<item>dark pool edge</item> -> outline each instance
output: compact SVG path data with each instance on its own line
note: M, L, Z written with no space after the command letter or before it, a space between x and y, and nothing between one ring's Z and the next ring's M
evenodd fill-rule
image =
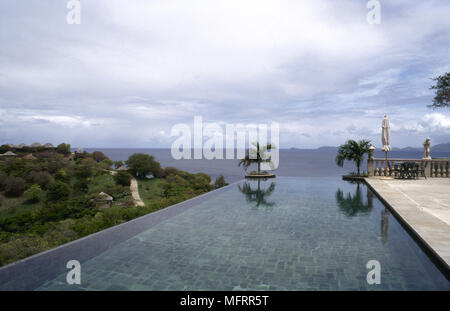
M54 263L54 257L59 253L65 250L70 251L71 255L86 251L80 244L97 244L99 243L98 239L107 235L111 235L116 238L113 242L105 243L96 256L106 251L112 246L133 237L151 226L167 219L191 207L193 203L198 203L212 196L219 194L229 188L244 181L243 179L225 186L194 197L147 214L115 226L110 227L83 237L27 257L0 267L0 291L16 290L17 289L8 289L6 285L12 281L21 282L9 278L14 276L23 278L23 274L28 273L27 278L37 278L42 271L39 271L39 267L35 267L35 262L43 261L43 258L49 257L50 264ZM20 290L32 290L39 281L35 280L34 285L22 286ZM125 229L131 229L126 238L121 239L116 237L121 235ZM87 255L83 254L78 257L82 258ZM74 256L63 256L71 259ZM66 263L68 260L59 258ZM22 267L22 271L15 271ZM180 210L175 210L180 207L184 208ZM99 245L90 245L91 248ZM56 274L58 275L63 272L62 270ZM15 275L20 272L22 276ZM130 226L135 225L136 229Z
M401 216L401 214L380 194L364 177L363 181L366 185L378 198L392 213L399 223L422 249L429 258L446 278L450 282L450 267L447 263L434 249L427 241L423 239L421 235L416 231L408 221Z

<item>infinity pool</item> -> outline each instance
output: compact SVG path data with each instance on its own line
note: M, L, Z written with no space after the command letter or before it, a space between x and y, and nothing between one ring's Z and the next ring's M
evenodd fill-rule
M0 272L1 289L78 290L93 290L450 290L449 282L390 212L364 184L354 184L334 178L300 178L279 177L266 181L243 181L198 198L166 209L43 254ZM81 285L68 285L66 281L66 262L72 259L81 261ZM369 270L365 267L369 260L377 260L381 266L381 284L369 285L365 279ZM30 270L32 282L24 273Z

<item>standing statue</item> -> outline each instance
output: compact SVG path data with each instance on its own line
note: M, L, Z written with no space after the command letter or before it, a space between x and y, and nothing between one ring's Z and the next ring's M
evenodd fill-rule
M430 138L426 138L425 142L423 143L424 149L423 159L431 159L430 152Z

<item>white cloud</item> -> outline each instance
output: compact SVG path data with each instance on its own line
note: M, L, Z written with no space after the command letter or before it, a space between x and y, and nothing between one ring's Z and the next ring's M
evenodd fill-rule
M426 114L423 118L423 124L434 130L450 130L450 116L447 116L441 113L432 113L430 114Z

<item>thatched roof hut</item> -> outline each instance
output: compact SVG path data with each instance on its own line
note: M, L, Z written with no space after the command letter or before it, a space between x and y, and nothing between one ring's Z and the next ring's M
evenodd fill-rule
M42 147L42 145L38 142L36 142L30 145L32 146L30 147L35 148Z
M30 153L30 154L25 155L23 158L23 159L30 160L36 160L37 158Z
M102 208L110 208L113 202L113 197L103 192L100 192L95 199L95 204L96 202L97 207Z
M10 151L8 151L2 154L0 154L0 158L4 159L7 158L12 158L17 156L18 155Z
M119 171L126 171L129 169L125 166L123 165L118 168L116 169Z
M54 148L54 147L51 143L47 143L43 146L46 148Z

